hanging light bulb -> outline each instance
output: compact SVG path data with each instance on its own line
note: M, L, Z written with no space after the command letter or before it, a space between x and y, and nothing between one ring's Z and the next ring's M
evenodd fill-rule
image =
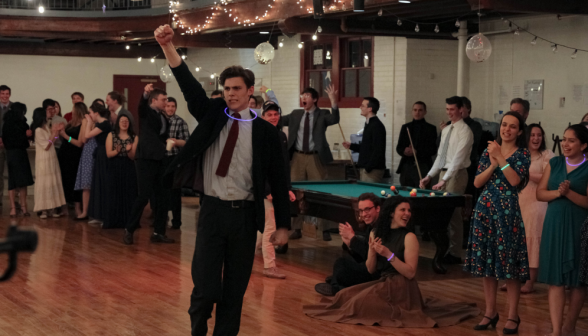
M298 45L298 48L301 49L303 48L303 44L301 41Z
M397 21L397 25L400 26L402 25L402 22L399 18Z
M43 6L41 4L38 8L39 13L44 13L45 10Z
M320 33L322 33L322 27L320 26L317 27L317 32Z
M577 49L572 53L571 57L572 59L576 59L578 51Z
M520 29L518 28L514 31L514 35L518 35L516 36L520 35Z
M553 53L557 53L558 49L557 44L553 44L552 47L552 49Z
M280 48L283 47L283 42L279 42L279 46Z
M138 59L138 62L140 62L142 61L142 57L138 57L137 61Z
M318 37L317 36L315 33L312 37L313 38L311 39L316 41Z
M186 55L182 55L181 57L183 61L184 60L187 58Z
M210 76L211 79L214 79L215 77L214 73L213 75L212 73Z
M455 27L459 28L461 25L459 21L460 20L456 20Z
M439 33L440 29L438 25L439 24L437 24L434 29L435 34L436 33Z
M195 69L196 72L199 72L200 70L199 66L198 68L197 66Z
M128 46L127 44L125 48L127 49L125 50L127 50L131 49L130 48L129 44Z
M420 25L416 24L415 31L416 32L418 33L420 30L419 26Z
M380 9L378 12L378 16L382 16L383 14L383 9Z
M155 62L155 58L152 58L151 61L151 63L154 63Z
M533 37L535 38L531 41L531 45L536 45L537 43L537 37Z

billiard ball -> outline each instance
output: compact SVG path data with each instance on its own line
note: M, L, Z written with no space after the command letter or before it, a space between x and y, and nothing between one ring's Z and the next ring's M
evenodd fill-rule
M413 189L410 191L416 193L417 191L417 189Z
M385 196L386 192L385 190L382 190L381 193L382 196Z
M400 194L399 193L395 186L391 186L390 188L394 193L396 195Z
M434 191L433 193L432 191L430 194L431 197L434 197L435 195Z
M410 196L412 197L416 197L417 195L416 191L414 192L411 191Z
M443 196L448 196L449 194L450 193L447 192L443 193Z

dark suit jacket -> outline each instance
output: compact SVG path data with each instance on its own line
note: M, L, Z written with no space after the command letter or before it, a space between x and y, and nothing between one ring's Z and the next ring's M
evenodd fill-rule
M201 85L193 76L186 64L182 62L180 66L171 69L187 102L189 111L198 121L198 125L185 145L167 169L167 173L176 172L176 185L181 184L204 194L202 164L206 150L215 142L228 120L228 116L224 112L228 105L223 98L209 99ZM277 128L259 117L252 121L252 136L253 158L252 169L253 191L255 201L256 221L259 231L263 232L265 224L265 215L264 202L266 181L269 183L273 200L276 228L290 228L290 216L287 180L281 146Z
M317 108L314 113L312 138L314 143L314 150L317 151L322 164L325 165L333 161L332 153L326 138L326 130L328 126L339 123L340 117L338 108L333 108L332 113L327 110ZM281 118L283 126L288 126L288 146L290 154L294 152L301 121L305 113L303 109L295 109L292 113Z
M406 147L410 146L410 140L408 136L407 128L410 130L413 142L417 142L414 149L416 150L418 162L421 164L425 164L432 168L433 162L432 158L437 152L437 147L436 143L437 139L437 130L435 126L425 122L421 131L420 138L418 140L414 138L414 120L402 126L396 149L397 153L402 157L396 173L401 173L403 164L408 163L414 163L414 156L405 156L404 151Z
M369 123L365 124L361 144L351 144L350 149L355 152L359 152L359 159L357 163L357 166L365 169L368 173L375 169L386 170L386 165L385 161L386 157L386 131L385 127L378 117L376 116L370 118Z
M166 154L166 140L168 137L169 132L165 132L161 136L160 133L162 126L161 113L152 109L149 105L148 100L142 97L138 108L141 126L141 133L139 137L139 141L136 152L136 159L163 160Z

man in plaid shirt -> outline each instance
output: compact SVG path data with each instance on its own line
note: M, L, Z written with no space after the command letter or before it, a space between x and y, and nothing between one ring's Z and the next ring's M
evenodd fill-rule
M172 97L168 97L168 101L166 105L166 117L168 118L170 127L169 130L169 139L175 143L171 150L166 153L167 157L166 160L167 164L171 163L180 150L185 144L189 137L189 131L187 123L180 117L176 115L177 105L176 99ZM171 189L170 209L173 216L171 229L179 229L181 225L181 189Z

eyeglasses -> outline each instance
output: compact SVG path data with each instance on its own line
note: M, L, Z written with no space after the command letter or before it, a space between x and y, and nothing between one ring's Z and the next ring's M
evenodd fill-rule
M301 93L300 98L304 99L302 98L309 98L312 96L308 93L304 93L306 94L302 94Z
M365 212L366 213L367 213L372 209L376 207L374 206L370 207L368 207L363 209L359 209L359 213L360 215Z

